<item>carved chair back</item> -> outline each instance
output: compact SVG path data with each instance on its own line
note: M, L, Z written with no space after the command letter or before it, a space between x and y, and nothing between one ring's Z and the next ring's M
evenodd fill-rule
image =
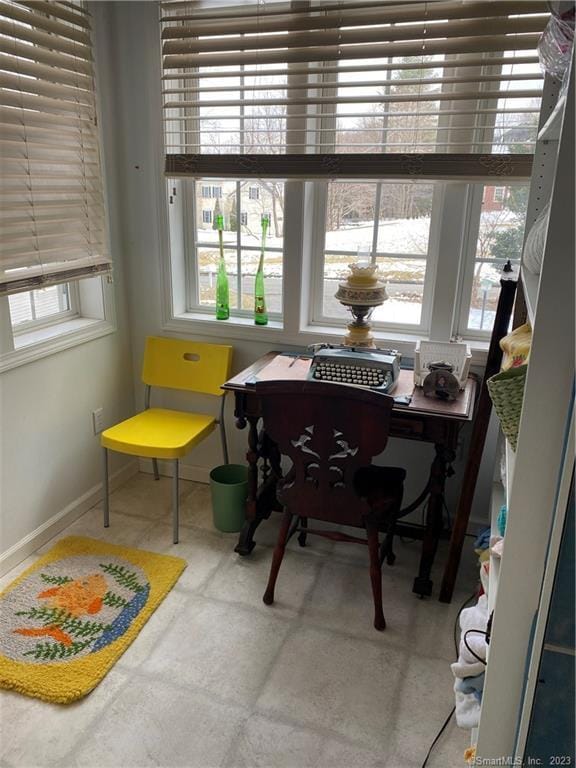
M278 498L285 507L295 515L349 525L359 525L363 514L369 511L366 503L354 493L353 479L358 468L371 465L373 458L381 453L387 444L393 400L390 396L368 390L336 384L305 381L271 381L257 383L256 390L262 405L262 414L265 433L276 443L281 454L289 458L292 465L278 485Z

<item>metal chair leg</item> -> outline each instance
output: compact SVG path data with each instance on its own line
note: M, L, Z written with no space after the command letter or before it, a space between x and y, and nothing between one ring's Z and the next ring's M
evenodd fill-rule
M173 543L177 544L179 540L179 460L175 458L174 463L173 490Z
M225 425L224 417L225 411L225 404L226 394L225 392L221 399L220 416L219 420L220 434L223 456L224 464L229 464L229 458Z
M153 460L152 458L153 468L154 478L157 482L160 478L158 467L158 460L154 458Z
M103 459L102 463L103 473L103 511L104 527L109 528L109 485L108 462L108 450L104 447L102 450L102 455Z

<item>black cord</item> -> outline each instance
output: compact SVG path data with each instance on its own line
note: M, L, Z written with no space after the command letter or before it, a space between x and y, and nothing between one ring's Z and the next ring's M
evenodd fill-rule
M432 752L435 746L455 713L455 706L454 706L431 744L423 762L421 768L425 768ZM467 605L469 603L477 597L477 590L475 590L461 605L456 616L454 624L453 637L454 641L456 658L458 658L458 650L457 633L458 621L461 613Z
M456 659L458 659L459 654L459 650L457 637L458 625L458 621L461 614L465 607L473 600L477 597L477 590L475 590L462 604L458 611L454 624L453 635L455 650Z
M473 657L480 661L486 667L486 661L476 654L470 647L467 641L467 636L472 633L481 634L487 637L487 632L482 630L474 629L470 629L465 632L463 637L463 641L467 649Z
M448 716L434 740L431 745L425 758L421 768L426 768L427 763L433 749L436 744L450 721L455 712L455 706L453 708Z

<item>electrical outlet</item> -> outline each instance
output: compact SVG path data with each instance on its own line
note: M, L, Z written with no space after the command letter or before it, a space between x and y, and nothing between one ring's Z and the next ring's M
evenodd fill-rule
M101 406L92 412L93 424L94 434L96 435L101 433L104 429L104 420L103 409Z

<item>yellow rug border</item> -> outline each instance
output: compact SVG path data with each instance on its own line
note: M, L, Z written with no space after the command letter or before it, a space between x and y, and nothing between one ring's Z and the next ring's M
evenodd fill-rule
M48 564L63 558L77 555L108 554L123 558L142 569L148 578L150 586L150 593L146 604L123 635L109 646L80 659L58 663L42 664L17 662L0 654L0 688L12 690L50 702L61 703L70 703L83 697L94 689L138 635L146 622L174 586L187 564L182 558L123 546L85 537L72 536L61 539L45 554L23 572L0 593L0 600L31 574Z

